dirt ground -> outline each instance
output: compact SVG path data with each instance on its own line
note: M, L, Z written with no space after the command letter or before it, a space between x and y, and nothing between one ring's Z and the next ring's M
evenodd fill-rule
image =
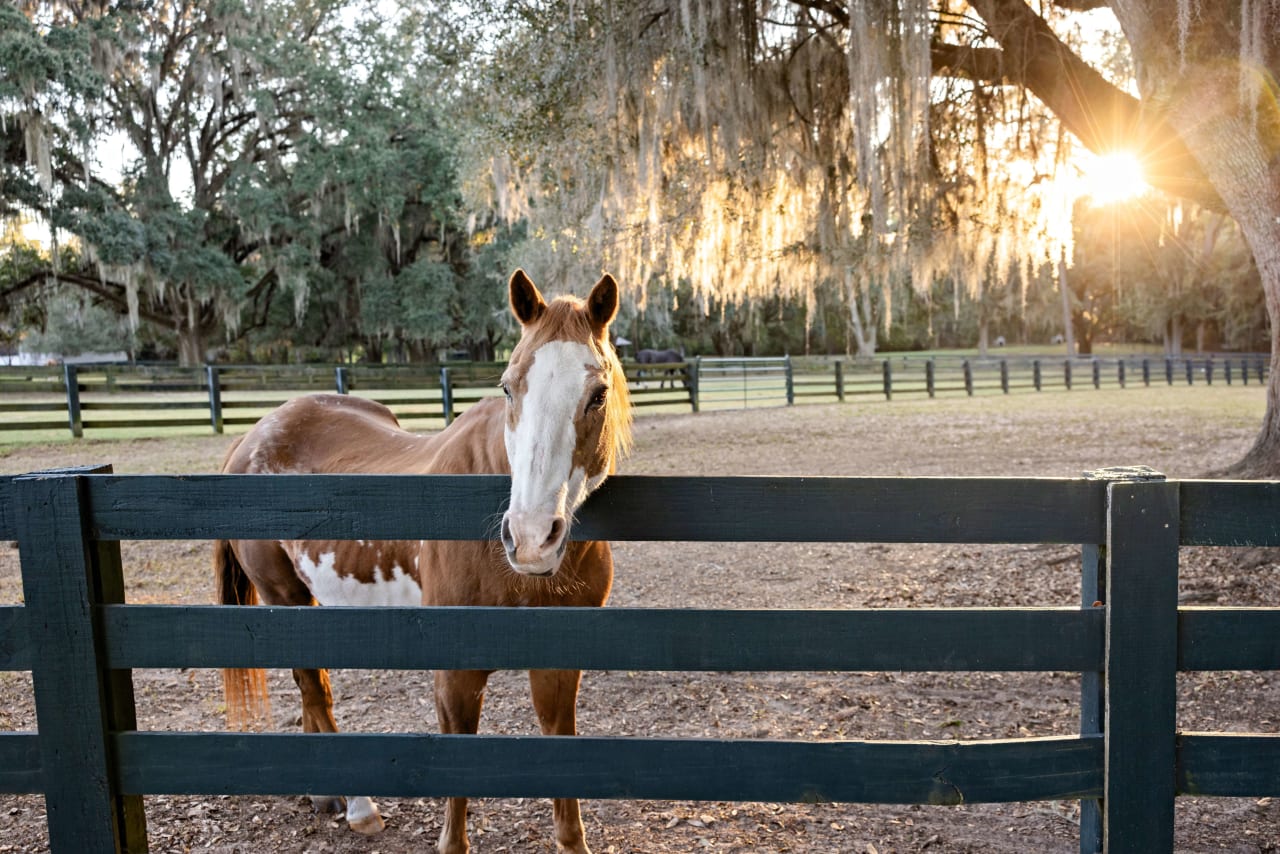
M1103 466L1145 464L1174 477L1192 477L1240 457L1253 438L1265 404L1260 387L1096 391L933 401L902 401L639 418L636 451L623 470L635 474L743 475L1072 476ZM1077 731L1079 678L1072 674L961 673L773 674L596 672L584 675L579 730L586 734L835 739L973 739L1068 734ZM1078 605L1079 549L1057 546L617 543L613 607L924 607ZM1063 802L950 807L591 801L583 803L589 841L595 853L620 852L1064 852L1077 850L1079 804ZM437 799L383 800L386 832L362 838L333 817L313 815L305 798L148 797L147 814L152 851L404 854L433 850L443 807ZM111 462L119 472L196 473L216 471L228 437L196 437L0 448L0 472L12 473L70 464ZM1179 682L1179 727L1185 730L1276 731L1280 722L1280 675L1245 672L1182 675ZM333 674L339 725L362 731L435 730L429 673L342 671ZM1280 851L1280 799L1182 799L1177 804L1177 851ZM1231 549L1185 549L1180 590L1186 603L1280 606L1280 556ZM124 543L129 601L192 603L210 602L212 587L207 543ZM142 729L222 729L220 680L213 670L135 672ZM552 851L550 803L539 800L472 801L471 842L477 853ZM482 732L536 733L523 674L499 673L490 683ZM41 798L5 796L0 801L0 853L48 850ZM0 729L35 729L29 674L0 672ZM298 729L297 697L287 673L272 673L274 725L283 731ZM16 553L0 547L0 602L22 601Z

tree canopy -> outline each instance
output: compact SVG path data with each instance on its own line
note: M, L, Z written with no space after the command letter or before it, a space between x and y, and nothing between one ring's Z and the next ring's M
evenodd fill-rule
M760 2L617 0L608 4L545 2L495 57L495 80L519 79L502 91L509 119L497 132L511 153L495 170L499 203L563 245L561 266L602 258L632 283L642 304L651 275L690 282L696 300L802 293L810 301L824 281L839 284L859 343L911 306L906 295L929 296L940 279L977 300L1070 266L1073 254L1071 170L1075 151L1131 151L1141 161L1147 182L1197 208L1231 215L1254 259L1271 317L1272 358L1280 357L1280 105L1275 84L1280 68L1280 7L1270 0L1156 2L1147 0L880 0ZM1277 369L1261 440L1243 470L1280 472L1280 375ZM550 19L569 35L551 35Z
M15 304L36 291L74 287L127 311L135 327L142 318L170 332L185 363L204 361L209 347L259 331L300 344L339 346L358 338L376 356L386 343L430 349L466 337L453 323L459 281L467 274L467 241L453 141L442 120L426 17L408 10L389 22L377 4L335 0L308 3L226 0L213 4L5 4L0 10L0 103L5 151L0 178L6 212L33 215L52 225L55 240L74 252L52 252L48 266L4 283L3 296Z
M502 336L501 281L515 260L546 282L590 281L606 266L630 288L622 324L645 325L651 337L695 336L715 347L789 347L800 316L805 347L818 338L869 354L907 320L935 335L966 319L981 335L1019 315L1024 328L1050 326L1056 290L1064 324L1084 342L1102 328L1141 329L1175 347L1188 323L1199 337L1254 342L1260 328L1241 283L1260 282L1274 360L1280 357L1280 6L1273 0L1044 0L609 0L476 0L449 5L345 0L111 4L21 1L0 7L0 214L50 222L59 243L39 262L15 249L0 270L0 296L20 323L72 289L168 330L185 361L201 360L215 341L270 348L360 346L371 359L461 346L488 356ZM1143 223L1079 212L1081 152L1129 151L1142 162L1146 181L1183 205L1174 210L1153 199L1129 208ZM1280 362L1274 362L1267 420L1242 472L1280 473ZM1127 242L1109 261L1133 286L1108 289L1095 247L1109 234Z

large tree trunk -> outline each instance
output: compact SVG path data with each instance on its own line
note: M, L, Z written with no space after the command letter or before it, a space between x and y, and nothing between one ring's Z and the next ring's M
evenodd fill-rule
M177 331L179 351L179 363L181 367L196 367L205 363L207 358L204 336L202 330L190 328L183 324Z
M874 316L869 288L858 289L850 277L846 283L847 300L849 315L849 327L856 349L856 356L870 358L876 354L878 324Z
M1200 5L1187 23L1188 30L1182 34L1167 0L1113 0L1112 5L1132 48L1144 105L1159 105L1160 111L1191 151L1237 223L1253 253L1262 280L1271 327L1271 365L1267 395L1267 408L1260 434L1243 460L1218 474L1239 477L1280 477L1280 155L1280 114L1271 92L1263 87L1251 104L1241 95L1249 91L1241 77L1240 57L1242 33L1240 0ZM1278 48L1274 32L1265 29L1258 35L1263 41L1261 62L1265 67L1246 71L1264 78L1263 70L1275 71Z

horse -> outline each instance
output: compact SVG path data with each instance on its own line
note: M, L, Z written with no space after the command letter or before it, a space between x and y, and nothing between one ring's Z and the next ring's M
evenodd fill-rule
M636 362L640 364L667 364L685 361L685 356L683 346L679 349L665 349L661 350L651 349L640 349L636 355ZM675 389L675 379L676 369L670 368L665 370L664 375L670 378L672 388ZM660 378L660 390L664 387L666 379Z
M479 542L437 541L220 541L215 544L214 567L219 603L289 605L602 606L612 585L613 565L609 543L569 540L574 511L614 470L631 445L631 410L625 374L607 334L620 302L618 284L606 273L584 299L564 295L547 302L526 274L518 269L509 280L509 305L522 330L500 384L505 397L480 400L438 435L420 436L403 430L390 410L373 401L332 393L295 398L263 418L228 450L222 472L255 474L306 473L511 474L511 495L494 540ZM443 733L476 734L489 671L436 671L433 695ZM574 736L580 671L530 670L531 695L542 733ZM265 674L260 670L226 670L223 677L229 724L242 727L266 711ZM302 697L302 724L304 732L337 732L329 680L326 670L296 669L292 672ZM343 812L349 827L362 833L378 833L385 825L373 801L367 796L311 797L317 811ZM560 852L589 854L577 799L553 800L556 845ZM470 849L466 830L467 798L449 797L437 850L443 854L464 854Z

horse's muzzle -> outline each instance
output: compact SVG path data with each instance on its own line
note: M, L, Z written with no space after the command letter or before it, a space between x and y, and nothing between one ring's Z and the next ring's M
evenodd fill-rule
M548 513L508 511L503 517L501 525L501 539L508 562L514 571L527 575L539 577L549 577L557 571L567 548L568 540L568 526L563 516Z

